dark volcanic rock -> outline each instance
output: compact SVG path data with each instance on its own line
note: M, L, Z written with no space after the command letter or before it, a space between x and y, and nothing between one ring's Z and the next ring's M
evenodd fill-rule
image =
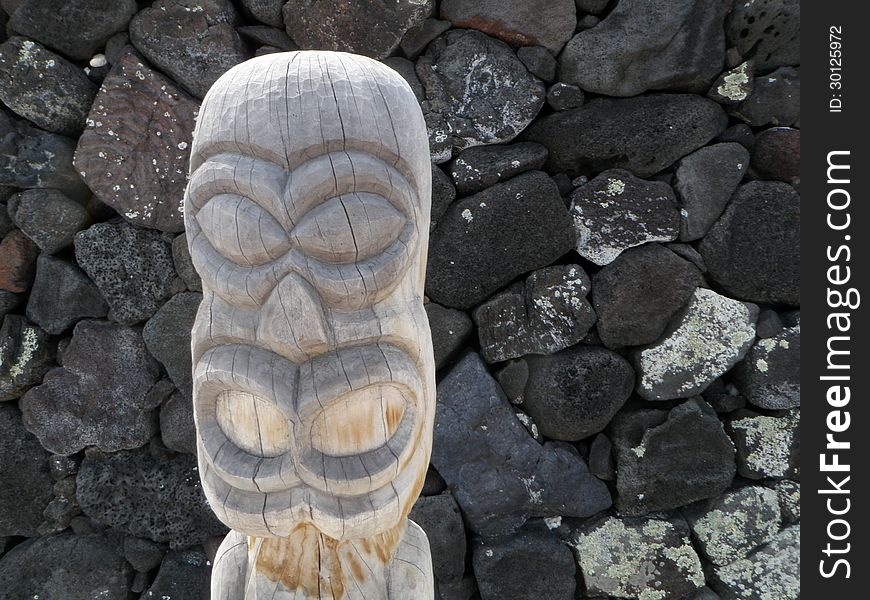
M723 600L754 600L800 598L800 523L783 530L768 544L746 558L712 570L712 584Z
M249 11L254 18L261 22L274 27L284 28L284 24L282 12L282 7L285 0L241 0L241 4Z
M123 545L124 556L129 563L133 566L136 571L146 573L159 566L166 552L166 547L153 541L128 535L124 540Z
M738 143L721 143L702 148L685 157L679 162L675 175L675 187L681 207L680 241L690 241L698 239L705 235L712 225L721 214L748 169L749 163L749 152Z
M19 397L29 387L41 381L45 373L51 368L54 357L54 347L45 331L18 315L6 315L0 328L0 401L12 400Z
M474 306L519 274L548 265L571 249L575 240L571 219L554 182L544 172L532 171L495 185L477 194L453 203L444 215L430 238L426 291L431 299L444 305L462 308Z
M172 244L172 253L174 266L179 276L184 282L188 290L193 291L202 292L201 278L193 265L189 250L186 234L182 233L174 238Z
M526 280L524 284L516 284L504 292L497 294L472 312L478 329L482 355L488 363L493 363L530 354L549 354L580 342L595 322L595 314L586 296L590 288L590 278L579 265L559 265L535 271Z
M735 367L732 378L736 386L749 402L761 408L779 410L800 407L800 324L787 328L775 336L760 340L751 348L742 362Z
M556 76L556 61L550 51L541 46L525 46L517 49L517 56L520 60L533 75L544 81L549 82L554 80Z
M136 536L143 537L159 542L169 542L170 548L179 549L202 543L210 537L225 533L226 529L216 518L208 505L201 486L195 458L180 454L170 459L158 462L147 451L123 452L105 456L91 455L85 457L77 477L77 495L84 513L99 522Z
M36 434L43 446L55 453L70 455L89 445L108 451L140 447L156 432L156 419L146 393L156 381L159 372L157 363L148 354L140 334L134 329L104 321L85 320L76 325L70 344L63 352L63 366L50 371L39 386L32 388L20 401L26 428Z
M167 231L183 231L183 200L189 157L189 146L198 109L196 102L175 87L171 81L148 68L132 50L121 56L105 80L89 115L87 129L79 141L75 156L75 166L96 195L130 222Z
M171 246L158 232L136 228L125 223L99 223L76 235L75 250L77 262L99 288L109 305L112 319L125 324L133 324L149 318L172 293L177 285L177 277L173 267Z
M548 88L547 95L547 102L556 111L566 110L581 107L585 99L585 95L582 89L575 85L558 82Z
M465 570L466 536L460 511L450 492L446 491L438 495L418 498L408 517L426 531L432 557L433 572L436 580L440 583L459 582Z
M35 42L22 37L14 37L0 45L0 100L14 112L49 131L66 135L75 135L83 129L88 111L96 93L96 87L79 68Z
M798 122L800 117L800 75L798 70L790 67L783 67L770 74L755 78L752 93L739 105L731 112L751 126L775 125L780 126L790 126Z
M175 295L158 310L145 325L143 331L144 340L149 352L164 366L170 378L176 386L190 398L191 393L192 371L190 346L191 332L196 313L202 300L202 293L184 292Z
M0 560L0 593L4 599L37 598L47 600L98 598L102 600L127 600L129 596L128 583L132 576L132 567L126 563L118 543L111 537L100 534L75 535L69 532L29 540L15 547Z
M326 3L315 0L288 0L283 7L284 22L289 36L299 44L302 49L315 49L344 51L373 57L379 59L389 56L398 46L403 36L409 29L421 25L426 18L430 16L434 7L432 0L398 0L391 2L359 2L352 0L342 0Z
M547 160L547 150L543 145L525 142L504 146L499 145L472 147L461 152L448 166L448 170L460 195L466 195L478 192L499 182L510 178L523 172L540 169Z
M161 407L159 416L161 439L164 445L171 450L197 456L195 428L192 403L190 397L176 390Z
M22 232L18 230L13 230L0 241L0 290L15 293L26 292L30 286L35 270L35 264L39 251L33 242Z
M137 10L136 0L23 0L11 16L10 24L16 32L34 39L74 59L89 60L113 35L126 29L127 25Z
M35 437L25 430L18 409L11 403L0 404L0 471L3 475L3 484L0 488L0 536L22 536L33 537L39 534L38 528L43 521L43 512L53 497L53 482L49 474L49 454L41 446Z
M616 477L614 460L612 454L612 444L610 440L604 433L600 433L595 437L590 446L589 461L589 469L597 478L607 481L612 481Z
M147 600L154 599L166 599L177 598L187 600L210 600L210 579L212 566L206 555L200 551L194 550L188 550L183 552L171 551L164 557L157 575L149 589L143 594L142 598Z
M32 189L13 195L8 202L10 215L17 226L45 253L52 254L72 244L75 234L86 227L90 221L90 217L82 205L66 196L63 192L55 189Z
M471 332L473 326L471 318L463 311L445 307L430 301L425 307L431 331L434 357L436 370L443 367L463 345Z
M604 429L631 394L635 380L634 372L628 361L614 352L596 346L576 346L550 356L528 356L529 377L523 398L522 408L533 417L541 433L546 437L560 440L575 441L586 438Z
M287 35L283 28L279 29L272 27L260 25L238 26L237 31L242 35L252 40L258 44L278 49L284 51L291 51L298 50L298 46Z
M108 311L108 306L94 283L75 265L60 259L43 254L38 259L36 276L26 309L27 317L50 334L61 334L81 319L105 317Z
M764 130L756 138L756 142L752 152L752 168L762 177L786 182L795 185L800 182L800 129L777 127Z
M529 370L527 361L523 359L510 360L494 374L495 377L509 401L513 404L522 404L524 395L529 376Z
M511 537L487 540L482 538L474 544L472 564L482 600L498 600L508 598L515 600L536 600L544 597L553 600L573 600L576 585L575 576L575 562L571 550L541 523L527 525Z
M549 150L548 168L554 172L565 171L574 174L596 172L615 167L628 169L640 177L650 176L673 164L679 158L700 147L724 131L727 124L727 117L721 107L711 100L692 95L668 94L657 94L625 99L600 98L591 100L579 108L557 112L537 120L524 134L524 139L544 144Z
M798 0L756 0L752 2L736 2L726 22L726 32L729 44L736 46L741 55L753 58L759 71L765 71L779 66L800 64L800 6Z
M515 416L512 408L478 356L471 352L463 358L439 384L432 463L448 484L463 512L469 528L482 535L496 535L515 531L531 516L589 516L611 506L610 495L604 483L591 475L582 459L568 450L553 444L538 445Z
M714 141L719 143L728 142L735 142L740 144L746 148L751 150L755 142L755 136L751 128L744 123L739 123L729 127L719 136Z
M610 436L614 446L617 464L617 507L620 514L634 516L680 507L698 500L718 496L730 486L736 471L734 446L726 433L714 410L702 400L692 399L687 401L668 411L656 410L642 410L617 414L611 426Z
M756 302L780 303L796 306L800 304L800 197L790 185L780 182L754 181L740 187L725 211L711 228L698 247L712 279L728 293L740 299Z
M430 228L430 232L434 230L438 222L451 203L455 200L457 192L452 180L440 167L433 163L432 166L432 194Z
M441 120L445 128L446 140L429 139L460 150L471 146L508 142L525 129L543 106L545 94L544 85L530 74L511 49L505 43L473 30L453 30L431 43L426 53L417 61L417 73L425 89L426 99L422 104L424 112Z
M727 428L737 450L738 471L741 476L751 479L794 477L798 472L800 448L799 432L800 414L796 409L783 416L746 415L728 422Z
M501 39L515 46L543 46L557 55L573 33L577 19L573 0L443 0L440 4L441 18L451 21L455 27L472 28Z
M601 23L574 36L560 56L560 80L579 85L583 90L613 96L633 96L648 90L706 91L712 79L721 71L725 54L725 39L723 24L727 9L726 4L718 0L621 0Z
M635 346L651 343L659 338L672 318L688 301L701 282L700 272L695 266L659 244L647 244L625 251L615 260L593 276L593 305L598 316L597 331L603 343L609 347Z
M410 59L415 59L425 50L429 43L435 39L451 27L451 22L432 18L427 18L420 24L408 30L403 37L400 43L401 51Z
M742 102L751 94L754 84L753 76L754 72L753 63L749 60L723 73L714 81L708 92L708 97L721 104L728 106L736 105Z

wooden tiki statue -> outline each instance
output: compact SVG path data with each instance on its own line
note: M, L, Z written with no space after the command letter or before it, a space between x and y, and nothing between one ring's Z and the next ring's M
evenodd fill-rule
M202 278L204 297L192 332L194 402L201 480L212 509L231 530L213 564L212 600L355 599L378 600L432 599L433 587L428 543L424 532L407 517L423 483L431 451L435 390L431 337L422 301L430 215L431 170L425 123L413 92L398 74L377 61L346 53L307 51L265 55L232 68L213 85L203 103L194 135L184 219L193 263Z

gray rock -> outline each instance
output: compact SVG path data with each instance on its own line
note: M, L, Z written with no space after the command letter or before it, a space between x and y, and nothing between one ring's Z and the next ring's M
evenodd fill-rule
M800 484L789 480L780 480L768 485L776 492L779 503L782 522L789 525L800 521L800 500L801 496L800 489Z
M550 264L570 250L575 242L571 219L554 182L542 171L530 171L454 203L450 206L431 235L427 271L426 292L433 301L452 307L468 308L477 304L518 275Z
M75 234L86 227L90 221L90 217L82 205L66 196L63 192L55 189L30 189L14 195L8 201L9 213L17 227L23 231L44 253L53 254L72 244Z
M455 200L457 192L452 180L440 167L433 163L432 166L432 194L430 228L430 232L434 230L438 222L451 203Z
M754 171L763 178L783 181L794 186L800 185L800 130L786 127L775 127L762 131L757 137L753 148L751 164Z
M750 125L755 127L767 125L784 126L790 126L796 124L800 117L800 74L798 70L790 67L782 67L772 73L754 78L752 93L731 112Z
M509 401L513 404L522 404L529 375L528 363L524 359L508 360L503 367L496 371L494 375Z
M239 19L236 10L229 0L158 0L140 12L131 21L129 29L131 42L152 64L169 75L191 94L201 99L218 77L235 65L250 58L240 37L234 28Z
M756 324L756 333L757 337L764 339L775 337L783 331L784 327L782 320L776 311L769 309L765 309L760 312L758 320Z
M424 306L428 319L432 336L433 351L436 370L445 366L463 345L469 336L473 326L471 318L463 311L445 307L430 301Z
M589 470L597 477L605 481L613 481L616 477L615 466L612 453L612 444L609 438L603 433L599 433L594 439L590 446L589 461Z
M202 292L201 278L195 269L192 262L187 241L186 234L181 234L173 239L172 246L172 253L174 266L176 271L187 287L191 291Z
M560 541L558 537L539 523L527 525L515 534L506 538L477 541L473 547L472 564L482 600L500 600L508 597L514 600L536 600L544 597L554 600L573 600L576 586L575 575L575 563L570 549Z
M432 18L426 18L421 24L409 29L402 38L400 44L400 48L407 58L412 59L416 59L420 54L424 52L429 43L435 39L451 27L451 22Z
M685 157L679 162L675 175L675 188L680 204L680 241L691 241L703 237L723 211L748 169L749 163L749 152L738 143L721 143L702 148Z
M161 440L166 447L177 452L187 453L193 456L197 456L196 437L192 402L190 397L176 390L160 409L159 420L160 424Z
M37 260L37 272L26 310L27 317L50 334L57 335L66 331L81 319L106 317L108 306L94 283L75 265L43 253Z
M574 0L578 14L590 14L595 15L601 13L607 6L610 0Z
M636 516L679 507L695 501L718 496L731 485L736 469L734 447L713 409L701 400L691 399L668 411L656 410L639 410L618 414L611 425L610 437L614 446L617 465L617 507L621 515Z
M236 28L240 34L252 40L257 44L276 48L282 51L294 51L299 49L297 45L287 35L283 28L283 23L280 29L274 27L259 25L240 26Z
M723 22L728 8L720 0L621 0L600 24L573 37L560 56L560 80L578 85L586 91L612 96L633 96L649 90L705 91L721 69L725 53Z
M603 343L612 348L653 343L660 337L673 317L688 301L701 283L700 272L695 266L659 244L647 244L627 250L593 276L593 305L598 316L597 331Z
M626 249L649 242L675 240L679 232L679 215L675 196L670 186L663 182L641 180L624 170L614 169L603 172L588 183L575 190L570 196L571 212L577 237L576 249L580 255L598 265L605 265L613 261Z
M131 535L150 539L157 542L168 543L171 549L181 549L204 542L210 537L224 534L227 530L212 513L201 487L195 458L181 454L167 460L157 461L145 449L135 452L123 452L102 456L96 454L86 455L77 477L78 498L83 512L92 519Z
M21 231L12 229L0 242L0 290L15 293L23 293L28 291L32 282L35 270L35 265L39 250L31 240Z
M701 563L691 544L687 524L681 519L644 518L640 519L622 519L615 517L603 517L584 524L575 534L571 543L574 550L589 594L637 600L652 598L674 600L685 597L702 587L705 581Z
M800 407L800 324L787 328L775 336L759 340L749 351L743 361L734 368L732 380L737 387L750 403L761 408L779 410Z
M448 172L452 178L458 193L463 196L478 192L497 183L527 171L540 169L547 160L547 150L543 145L525 142L508 145L482 146L474 147L464 150L448 164Z
M133 324L149 318L176 289L179 282L173 266L171 246L159 232L137 228L125 223L99 223L77 234L75 241L75 253L78 264L97 285L110 307L110 318L124 324Z
M191 397L192 370L190 346L191 332L196 314L202 299L202 294L194 292L183 292L175 295L158 310L144 326L143 337L149 352L163 365L172 381L187 397Z
M554 110L559 111L581 107L585 100L585 95L582 89L575 85L562 82L557 82L550 87L547 92L547 102Z
M284 24L282 9L285 0L241 0L241 3L255 19L261 22L274 27L283 28Z
M151 586L142 596L142 600L179 598L185 600L209 600L211 596L210 591L210 584L212 565L205 554L197 550L189 550L182 552L170 551L164 557L159 570Z
M733 419L727 424L728 432L733 440L737 451L738 472L743 477L750 479L775 478L791 478L798 474L800 443L798 433L800 413L794 409L783 416L748 415Z
M88 60L103 47L107 40L116 33L126 30L128 23L138 9L136 0L22 0L15 11L11 16L10 23L14 31L38 41L74 59Z
M54 359L55 348L46 332L40 328L28 322L24 317L9 314L5 316L0 331L0 401L15 400L31 386L40 382L51 367Z
M728 142L736 142L751 150L755 142L755 137L754 133L750 127L744 123L739 123L729 127L719 136L714 141L719 143Z
M727 293L741 299L754 302L781 303L796 306L800 304L800 196L790 185L781 182L753 181L740 187L723 213L697 247L708 268L709 276Z
M342 51L365 55L379 59L389 56L398 46L407 31L422 24L432 13L435 3L431 0L399 0L392 2L363 3L344 1L338 6L313 0L288 0L283 7L284 22L289 36L297 42L302 49L318 49Z
M123 549L125 558L134 568L138 572L146 573L159 566L166 552L165 546L154 541L133 536L128 536L124 538Z
M35 437L24 429L19 410L11 403L0 404L0 470L3 474L3 484L0 488L0 536L20 536L33 537L38 535L44 511L53 497L53 482L49 472L49 455L41 446Z
M140 333L135 329L104 321L85 320L76 324L70 344L63 354L63 366L51 370L40 385L27 392L20 402L26 428L36 434L43 446L56 454L70 455L91 444L107 452L138 447L146 443L156 431L156 415L152 412L155 406L149 404L147 393L157 380L159 366L148 354Z
M533 75L546 82L553 81L556 77L556 61L553 55L548 49L542 46L523 46L517 50L517 56L520 60Z
M84 127L87 114L97 90L81 69L32 40L15 36L0 45L0 100L15 113L52 132L72 136L77 135Z
M707 94L710 98L719 103L728 106L734 106L746 100L752 92L754 84L754 64L750 61L746 61L729 70L722 73L712 84Z
M726 21L725 29L729 44L735 46L743 57L752 57L759 71L766 71L779 66L800 64L800 6L798 0L757 0L753 2L737 2Z
M640 177L650 176L673 164L676 160L702 146L725 130L728 118L720 106L708 99L686 94L657 94L624 99L597 98L589 101L579 108L561 111L536 120L523 135L523 139L543 144L550 150L547 168L553 172L565 171L572 175L600 171L610 168L625 168Z
M559 265L538 270L529 275L524 284L516 284L507 290L496 295L473 311L473 317L478 327L482 355L488 363L498 362L531 354L551 354L581 341L595 322L596 316L586 296L590 288L590 279L580 265Z
M529 367L529 377L523 398L523 409L533 417L541 433L548 438L569 441L575 441L586 438L604 429L631 394L635 380L634 372L628 361L614 352L596 346L574 346L551 356L529 356L527 360Z
M791 599L800 597L800 523L782 530L771 542L748 557L712 570L712 585L724 600L746 600Z
M440 584L457 582L461 579L465 569L466 543L466 536L461 514L458 506L448 490L438 495L418 498L408 517L423 528L428 538L432 559L433 571L436 581Z
M417 73L425 89L426 99L422 105L424 112L439 118L443 124L438 130L443 133L430 137L430 142L443 143L458 150L473 146L509 142L525 129L543 106L545 94L544 85L530 74L507 44L474 30L451 30L430 44L426 53L417 61ZM446 135L446 140L434 139Z
M468 353L439 384L432 458L432 463L448 484L462 510L469 528L482 535L506 534L517 530L529 517L558 515L587 517L612 505L606 485L590 474L582 458L566 449L553 444L538 445L517 419L495 380L489 375L481 359L475 353Z

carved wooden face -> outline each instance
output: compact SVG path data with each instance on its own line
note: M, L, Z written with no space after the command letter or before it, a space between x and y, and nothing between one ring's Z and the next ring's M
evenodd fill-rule
M335 539L369 537L404 520L420 490L429 459L434 411L434 370L429 329L422 301L429 222L431 175L426 128L413 92L399 75L382 64L360 56L329 52L294 52L262 56L233 68L217 81L204 100L194 135L190 179L185 200L185 223L193 263L202 278L204 297L193 329L194 401L201 478L211 506L227 526L253 536L285 536L299 523L309 523Z

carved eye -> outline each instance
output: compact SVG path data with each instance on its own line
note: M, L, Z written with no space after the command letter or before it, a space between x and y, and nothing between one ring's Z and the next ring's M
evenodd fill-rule
M377 195L368 193L353 193L332 198L308 212L295 229L293 234L302 250L307 254L321 261L332 263L349 263L367 259L382 252L397 239L406 221L405 217L383 198Z
M290 247L290 240L283 228L271 215L249 199L233 194L220 194L210 198L195 216L209 242L220 254L238 264L249 265L261 265L282 256Z
M219 425L229 439L240 448L255 456L272 457L282 455L290 448L291 442L288 423L275 406L262 398L250 393L232 390L222 393L216 400L216 417Z

